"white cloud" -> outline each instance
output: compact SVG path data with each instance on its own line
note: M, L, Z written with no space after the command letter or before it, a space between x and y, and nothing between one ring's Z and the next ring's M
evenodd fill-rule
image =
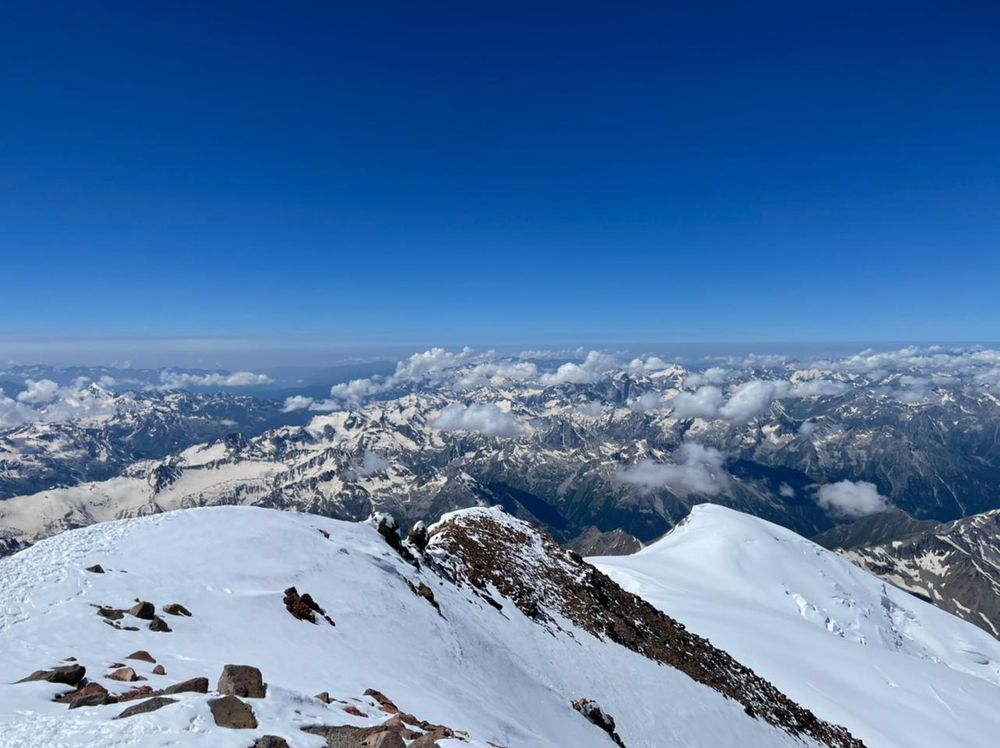
M764 412L770 405L773 400L789 392L789 385L787 381L781 380L768 381L762 380L751 380L740 385L735 392L719 410L720 417L737 424L746 423Z
M790 498L795 497L796 493L793 487L786 483L782 482L779 487L779 496L786 498Z
M814 422L808 421L804 421L800 426L798 430L799 434L805 437L811 436L816 430L818 425Z
M798 398L821 397L837 396L845 393L851 389L846 383L824 379L814 379L812 380L795 382L789 391L789 396Z
M651 355L645 358L637 357L631 360L628 365L628 371L635 373L650 373L663 370L669 368L671 365L659 357Z
M678 495L685 496L692 493L715 495L724 490L728 484L728 476L723 467L724 456L719 450L692 442L685 442L673 453L674 463L667 464L648 459L629 467L620 469L615 473L618 480L648 490L665 488Z
M456 386L461 389L473 389L493 383L498 384L505 380L524 382L534 380L538 374L537 366L530 362L512 362L508 363L486 363L478 364L460 375L456 382Z
M287 413L299 410L307 409L314 404L314 398L298 395L300 396L290 396L285 399L282 411Z
M460 352L450 352L442 348L435 347L412 355L406 360L398 362L395 372L387 377L376 376L369 378L357 379L331 387L331 397L351 405L357 405L365 398L385 392L399 385L426 380L441 381L443 373L449 373L471 360L473 356L473 349L465 346Z
M835 515L850 518L855 518L883 511L889 507L888 499L880 494L875 484L863 481L855 482L847 480L843 480L838 482L821 486L817 494L817 503L829 513Z
M514 437L524 433L525 429L510 413L502 411L494 403L465 405L456 403L445 407L429 424L433 428L444 431L464 431L480 433L487 436Z
M633 411L639 413L644 413L659 410L662 404L660 392L652 391L647 391L633 401L630 406Z
M554 372L550 372L542 375L541 382L546 385L556 385L569 383L578 384L584 384L596 382L604 375L616 368L620 365L618 360L612 356L598 351L590 351L582 363L569 362L562 365Z
M0 428L13 428L24 424L36 420L37 411L26 404L15 400L6 396L1 388L0 390Z
M182 389L192 387L233 387L266 385L272 382L271 378L266 375L247 371L240 371L228 374L221 373L196 374L192 373L165 370L160 373L161 384L160 389Z
M696 389L705 384L713 384L717 385L725 383L730 378L730 372L724 368L716 367L711 367L702 372L691 372L686 375L684 384L689 389Z
M711 385L704 385L693 393L681 392L670 401L673 416L678 419L697 418L716 419L723 402L723 396L721 391L718 387Z
M54 381L47 379L36 380L26 379L25 382L26 389L17 395L17 400L24 403L35 404L39 404L51 402L57 396L59 389L59 385Z

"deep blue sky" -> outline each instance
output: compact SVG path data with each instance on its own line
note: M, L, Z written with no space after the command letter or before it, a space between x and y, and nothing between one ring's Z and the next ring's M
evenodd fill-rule
M1000 323L1000 7L995 3L543 3L18 3L5 6L0 39L0 335L25 337L291 335L348 343L485 343L561 341L996 339Z

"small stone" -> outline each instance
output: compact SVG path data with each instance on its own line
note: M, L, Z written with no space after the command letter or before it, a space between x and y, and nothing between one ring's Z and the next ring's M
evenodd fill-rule
M74 686L80 683L86 672L85 667L77 664L56 667L51 669L35 671L30 675L16 682L19 683L38 681L43 681Z
M150 631L159 632L172 632L166 621L158 616L154 616L148 627Z
M270 735L264 735L256 740L251 748L289 748L289 745L285 739L278 736Z
M143 677L138 675L132 667L121 667L105 676L106 678L119 681L128 682L133 682L145 679Z
M353 716L362 717L367 717L368 715L353 705L347 705L344 709L345 712Z
M202 693L207 693L209 684L207 678L203 677L196 677L172 685L167 687L162 690L162 694L173 694L189 692Z
M117 609L106 606L99 606L97 609L97 614L109 621L116 621L121 619L124 617L125 611L121 609Z
M252 709L249 705L232 695L228 695L209 700L208 703L216 725L232 729L255 729L258 724Z
M166 675L166 671L164 667L158 664L152 669L152 673L158 675Z
M150 663L156 663L156 659L147 651L143 650L138 650L129 655L124 659L143 661Z
M133 688L126 692L118 695L118 701L123 702L141 699L160 694L156 693L152 687L148 686L142 686Z
M322 692L315 695L315 698L321 701L326 704L331 704L332 700L328 692Z
M176 616L192 617L192 613L184 606L178 603L170 603L165 605L163 609L165 613Z
M176 700L159 696L157 696L129 707L122 711L115 719L121 719L130 717L136 715L155 711L175 702Z
M86 567L85 571L92 572L90 573L102 574L106 572L100 564L96 564L90 567Z
M155 606L151 603L147 601L139 601L127 611L135 617L146 620L153 620L155 613Z
M219 679L217 689L220 694L238 696L249 698L264 698L266 694L266 684L264 684L260 670L254 666L226 664Z

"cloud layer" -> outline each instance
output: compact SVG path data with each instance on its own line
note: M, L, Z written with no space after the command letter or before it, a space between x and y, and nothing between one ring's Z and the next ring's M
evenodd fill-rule
M879 493L875 484L863 481L855 482L847 480L843 480L838 482L824 485L819 488L817 494L817 503L831 515L847 518L856 518L883 511L889 508L889 502L887 498Z
M651 459L646 459L632 466L619 469L615 477L621 482L637 486L644 490L667 489L680 496L692 494L715 495L725 490L729 483L728 476L723 466L724 456L719 450L692 442L685 442L672 455L674 461L670 463L661 463Z

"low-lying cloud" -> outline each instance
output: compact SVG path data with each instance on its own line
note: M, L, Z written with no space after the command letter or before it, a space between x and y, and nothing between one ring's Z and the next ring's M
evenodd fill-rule
M708 495L715 495L725 490L729 483L729 478L723 466L724 456L719 450L693 442L685 442L672 455L674 462L662 463L648 458L632 466L619 469L615 475L617 480L646 490L667 489L681 497L694 493Z
M525 427L515 419L513 415L503 411L494 403L465 405L456 403L444 408L428 425L442 431L462 431L479 433L487 436L504 437L517 437L526 431Z
M856 518L884 511L889 508L889 500L884 496L880 494L875 484L864 481L857 481L844 480L837 482L823 485L817 491L817 503L831 515L847 518Z

